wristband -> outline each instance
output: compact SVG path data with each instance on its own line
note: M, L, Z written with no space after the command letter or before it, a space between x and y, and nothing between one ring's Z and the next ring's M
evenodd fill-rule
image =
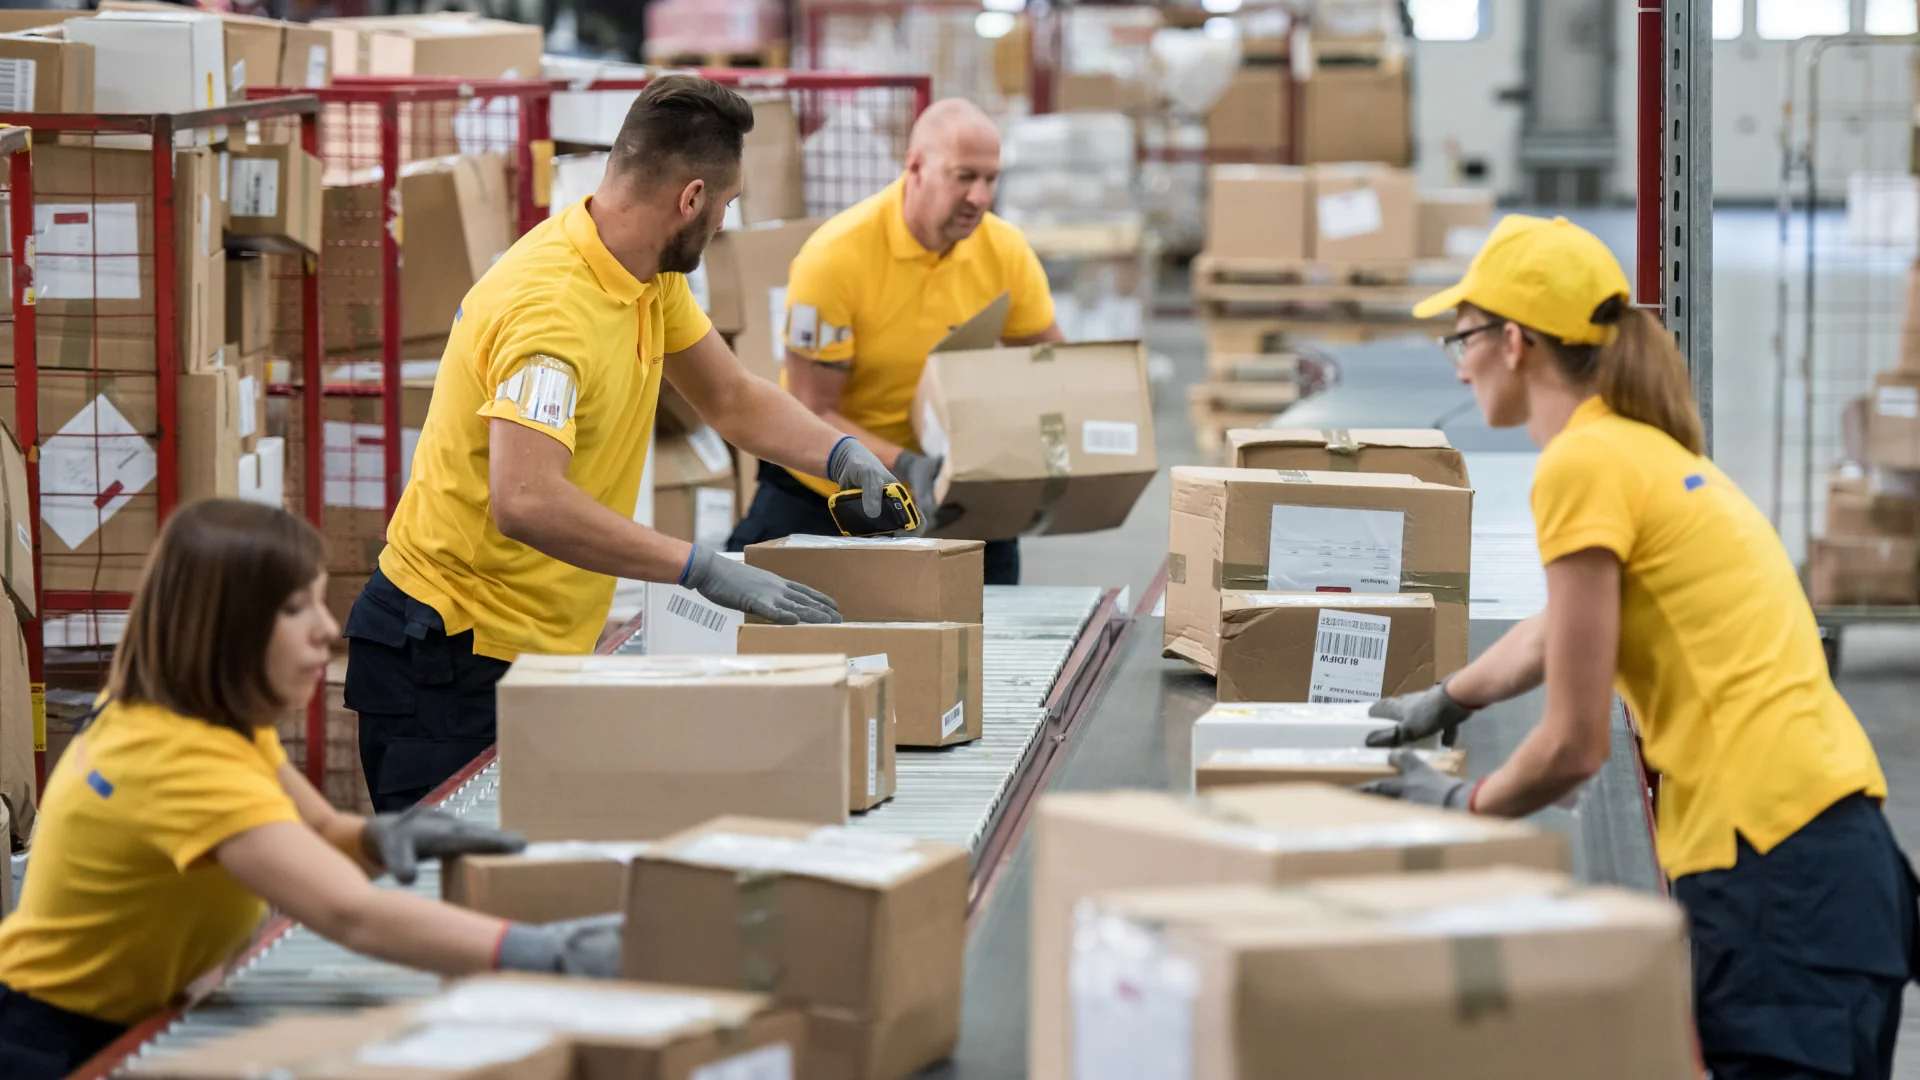
M676 584L685 586L691 567L698 549L696 544L690 547L689 555Z

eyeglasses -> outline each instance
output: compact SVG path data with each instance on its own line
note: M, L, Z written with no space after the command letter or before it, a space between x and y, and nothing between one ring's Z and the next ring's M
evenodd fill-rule
M1452 364L1457 368L1463 364L1466 345L1469 338L1481 332L1503 328L1507 323L1503 320L1483 324L1442 337L1439 342Z

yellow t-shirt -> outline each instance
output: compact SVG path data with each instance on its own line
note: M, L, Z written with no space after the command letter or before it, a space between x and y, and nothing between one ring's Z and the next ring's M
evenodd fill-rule
M1661 773L1655 846L1669 877L1731 867L1736 861L1736 833L1763 855L1841 798L1857 791L1884 798L1886 783L1866 734L1829 679L1816 623L1791 562L1767 519L1721 471L1656 428L1618 416L1597 397L1585 401L1539 458L1531 500L1544 563L1593 547L1612 551L1624 566L1616 688L1637 717L1647 763Z
M827 221L809 238L791 264L787 292L786 348L808 360L852 364L837 410L850 421L883 438L910 449L919 450L910 419L912 401L930 349L1005 292L1011 304L1002 336L1016 339L1041 333L1054 323L1054 309L1044 268L1018 228L988 212L973 233L943 256L926 250L907 229L902 210L903 181L899 180ZM826 495L838 490L830 481L795 474L810 487Z
M691 298L683 275L663 273L642 284L607 251L587 210L589 198L537 226L517 242L466 294L441 363L408 481L389 527L379 567L403 592L438 611L450 636L474 630L474 653L508 661L521 652L567 654L589 653L602 629L614 590L614 579L554 559L499 532L491 516L489 473L490 418L504 419L552 436L573 452L567 478L595 500L626 517L634 513L657 402L664 355L686 350L711 331L711 323ZM527 393L534 382L546 387L546 412L529 420L507 396ZM552 401L555 371L570 375L577 399Z
M197 977L230 960L247 944L268 908L208 856L220 843L260 826L301 820L275 772L287 759L272 727L259 729L251 742L230 730L147 704L111 704L69 746L51 775L39 813L29 872L17 912L0 922L0 983L57 1007L115 1023L132 1024L155 1012Z

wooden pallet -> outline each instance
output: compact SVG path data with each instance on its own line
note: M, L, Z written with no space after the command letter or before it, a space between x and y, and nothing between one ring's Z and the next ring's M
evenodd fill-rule
M750 50L701 52L684 50L655 52L649 51L646 60L651 65L676 68L771 69L786 69L789 65L789 45L784 42L772 42Z
M1436 337L1452 329L1451 312L1446 317L1424 320L1413 319L1407 308L1365 308L1348 305L1327 305L1276 310L1274 305L1199 301L1198 311L1204 322L1242 322L1259 325L1277 349L1299 342L1353 343L1408 336ZM1243 350L1221 349L1229 353Z
M1202 252L1190 265L1196 294L1217 286L1244 285L1288 285L1307 284L1376 286L1380 285L1431 284L1436 289L1462 277L1468 264L1463 260L1443 259L1331 260L1300 258L1241 257L1218 256Z
M1209 351L1207 355L1208 376L1216 381L1273 382L1296 383L1300 373L1299 357L1292 353L1265 354L1253 353L1225 353Z

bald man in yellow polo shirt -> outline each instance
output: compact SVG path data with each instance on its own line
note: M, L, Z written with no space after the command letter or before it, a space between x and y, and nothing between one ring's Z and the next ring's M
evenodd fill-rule
M1014 346L1062 341L1043 267L1019 229L990 213L1000 169L1000 138L992 120L968 101L947 98L930 106L912 128L904 175L885 189L829 220L808 240L789 268L785 384L791 393L833 427L854 437L908 483L924 515L933 515L931 490L942 461L922 452L911 425L910 406L930 349L1004 293L1011 299L1002 342ZM794 534L836 535L825 499L837 486L816 475L763 462L755 500L730 539L729 549ZM1018 584L1018 542L1010 537L986 546L986 579L989 584Z

